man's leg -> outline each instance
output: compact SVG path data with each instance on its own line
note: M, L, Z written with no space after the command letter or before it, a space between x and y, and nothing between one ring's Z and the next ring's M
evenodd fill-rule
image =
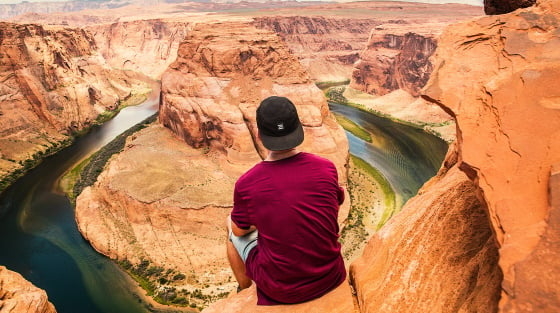
M227 222L227 239L226 243L228 260L229 262L235 277L239 285L240 289L244 289L250 287L252 283L252 280L246 276L246 270L245 265L239 253L233 244L230 239L231 227L231 220L228 215Z

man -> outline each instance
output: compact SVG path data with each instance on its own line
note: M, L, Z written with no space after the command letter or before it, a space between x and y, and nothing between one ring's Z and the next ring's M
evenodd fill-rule
M344 200L343 189L339 186L336 168L331 161L296 149L303 141L304 133L295 107L291 101L284 97L272 96L262 101L257 110L258 137L269 151L267 158L256 165L239 178L235 185L234 196L234 206L228 221L229 239L227 243L228 258L240 289L248 288L254 280L257 285L258 305L269 305L285 303L299 303L320 297L338 286L347 278L338 240L339 229L337 219L339 206Z

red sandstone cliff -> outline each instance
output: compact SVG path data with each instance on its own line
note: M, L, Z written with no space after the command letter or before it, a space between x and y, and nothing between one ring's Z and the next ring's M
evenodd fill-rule
M254 19L254 25L259 28L267 29L278 33L293 53L298 57L301 64L306 68L313 80L318 81L344 81L350 77L353 63L358 59L358 53L362 50L371 29L380 23L377 19L358 17L352 18L348 17L300 16L276 16L258 17Z
M151 19L149 20L141 20L117 22L92 26L86 28L94 37L99 51L106 60L109 65L115 68L130 71L140 72L158 80L164 71L176 58L179 44L184 38L189 28L189 23L162 19Z
M433 69L433 65L430 59L437 45L437 39L446 25L484 14L480 8L467 6L449 6L425 5L416 9L419 13L426 9L426 14L410 15L404 10L403 14L390 20L384 19L370 31L367 43L360 53L352 71L350 87L364 92L379 96L387 94L395 90L402 89L414 96L419 96L419 91L426 83Z
M86 31L77 29L47 28L39 25L0 23L0 103L0 178L23 166L25 161L41 155L47 151L56 150L60 142L72 134L90 126L100 114L115 110L121 101L131 94L131 90L136 86L140 86L140 81L122 72L111 69L97 52L93 37Z
M366 47L360 54L359 60L354 66L350 87L368 93L376 95L383 95L398 89L402 89L414 96L419 96L419 90L424 86L433 70L433 66L429 59L435 50L437 42L434 34L426 34L422 35L414 32L399 34L400 30L391 29L387 31L380 25L372 30Z
M48 300L46 293L23 278L20 274L7 270L4 266L0 266L0 312L13 313L56 313L56 310L52 304Z
M560 163L560 111L558 82L560 78L560 40L559 33L560 7L558 1L543 0L536 7L518 10L508 14L483 18L449 27L440 40L441 44L436 53L438 71L432 77L425 91L427 98L440 104L455 115L458 124L459 166L481 189L479 197L488 204L488 210L500 247L500 266L504 275L500 308L502 312L557 312L560 308L559 294L560 264L557 260L560 248L557 208L550 202L558 196L559 190L552 188L551 178L554 166Z

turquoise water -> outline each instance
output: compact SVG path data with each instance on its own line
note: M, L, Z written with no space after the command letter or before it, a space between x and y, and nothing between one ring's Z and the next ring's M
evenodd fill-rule
M86 135L80 138L70 147L45 160L4 192L0 198L0 212L8 212L0 220L0 264L23 275L27 279L39 287L46 290L50 300L55 306L59 313L129 313L150 312L131 289L133 285L127 275L120 270L113 262L96 252L82 237L77 228L72 204L58 188L58 180L67 170L132 126L158 111L158 91L154 91L151 98L141 105L124 109L113 119L102 126L94 128Z
M420 129L391 121L391 120L361 111L355 108L334 103L329 103L330 110L335 113L341 114L355 122L371 134L373 139L371 144L346 131L349 140L350 152L358 157L363 159L381 172L389 182L396 193L399 207L417 193L418 189L429 179L435 175L442 163L448 148L447 143L441 139Z

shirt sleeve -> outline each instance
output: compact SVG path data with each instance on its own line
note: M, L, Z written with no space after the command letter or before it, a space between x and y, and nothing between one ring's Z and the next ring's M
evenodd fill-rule
M248 206L248 200L246 196L244 196L240 193L236 184L234 191L234 202L233 209L231 213L231 219L239 228L244 229L249 229L252 224L250 220L247 208Z
M338 188L337 194L338 200L338 204L340 205L344 202L345 198L344 188L340 186Z

